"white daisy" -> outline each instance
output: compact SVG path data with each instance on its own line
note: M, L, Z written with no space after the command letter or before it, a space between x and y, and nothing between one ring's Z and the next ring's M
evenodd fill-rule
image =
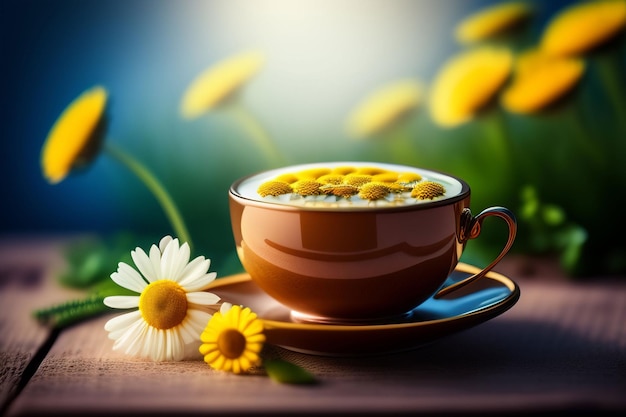
M137 308L137 310L115 317L107 322L104 327L109 333L109 338L115 340L113 350L124 350L126 354L161 361L182 360L185 356L185 351L189 344L198 342L206 324L212 316L206 306L215 306L220 299L217 295L205 291L216 277L216 272L208 273L210 260L200 256L190 262L190 249L187 243L179 247L179 240L166 235L160 242L158 247L153 244L148 255L140 247L130 253L139 272L127 264L120 261L117 272L111 273L111 279L119 285L140 294L136 296L112 296L104 298L104 304L111 308L124 309Z

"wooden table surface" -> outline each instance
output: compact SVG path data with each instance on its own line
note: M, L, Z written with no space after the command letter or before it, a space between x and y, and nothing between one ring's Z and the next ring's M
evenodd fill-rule
M302 354L275 347L272 353L299 364L316 375L320 383L312 386L279 384L262 375L240 376L213 371L201 360L166 363L158 363L130 358L113 350L103 326L110 316L106 315L57 331L37 323L32 316L32 310L69 299L83 293L59 287L55 277L64 264L59 251L63 238L12 237L0 238L0 412L6 416L48 415L171 414L234 415L351 413L356 414L528 414L536 412L566 412L595 415L626 412L626 277L604 278L578 282L568 281L552 263L508 257L495 269L518 282L521 290L520 301L509 310L489 321L408 352L364 357L328 357Z

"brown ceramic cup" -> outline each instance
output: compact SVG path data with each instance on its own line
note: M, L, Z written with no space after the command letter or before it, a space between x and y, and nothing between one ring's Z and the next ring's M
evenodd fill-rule
M482 277L495 266L510 249L515 238L517 225L514 214L504 207L489 207L475 216L470 213L470 187L461 179L443 173L400 165L366 162L328 162L292 166L251 175L234 182L229 191L231 223L239 257L245 270L262 290L292 310L293 319L301 321L354 324L375 322L405 315L430 297L440 297ZM259 185L277 178L294 182L293 173L310 173L314 176L328 171L353 169L362 173L373 168L392 172L420 174L422 181L434 181L444 186L445 194L434 198L416 199L391 193L389 197L372 200L355 195L347 198L323 194L303 197L298 193L260 196ZM443 287L448 276L455 268L468 241L479 236L484 219L491 216L502 218L508 226L508 239L501 252L493 262L479 272L453 285Z

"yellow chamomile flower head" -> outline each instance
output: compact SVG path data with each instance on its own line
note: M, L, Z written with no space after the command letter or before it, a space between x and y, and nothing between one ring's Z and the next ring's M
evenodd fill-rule
M468 121L480 110L491 101L508 78L512 68L513 58L512 54L507 48L482 46L459 54L448 60L436 77L431 91L430 108L433 120L442 127L454 127Z
M102 86L96 86L84 92L67 107L56 121L49 133L42 149L41 164L44 177L52 184L59 183L75 168L84 166L91 162L98 152L104 135L106 119L105 114L108 96L107 92Z
M467 44L484 41L499 35L516 26L528 18L531 12L531 8L526 2L506 2L487 7L473 14L466 18L458 24L455 30L455 37L460 43Z
M516 63L513 81L504 91L501 98L501 102L506 109L514 113L527 114L539 111L557 100L573 88L583 75L585 65L582 59L571 57L557 57L548 55L538 50L532 50L518 56Z
M260 185L257 191L259 195L263 197L270 196L276 196L293 192L292 187L287 182L272 180L274 181L268 181Z
M199 336L207 322L211 317L209 306L215 307L220 299L217 295L205 291L215 279L216 272L207 273L211 262L200 255L189 263L190 249L187 243L180 245L178 240L166 235L159 243L159 247L153 244L148 255L140 247L130 253L139 271L120 261L117 271L111 274L111 279L120 286L138 293L138 296L109 296L104 299L104 304L111 308L135 310L111 319L104 325L109 334L109 338L115 340L113 350L123 350L126 354L158 361L176 361L184 359L187 347L199 342Z
M359 138L371 136L379 133L391 127L413 111L419 106L422 96L422 87L420 83L411 79L407 79L394 82L374 92L361 103L352 114L349 119L348 126L349 133L353 136Z
M422 200L431 199L445 195L445 188L440 184L436 182L432 181L424 181L417 184L413 189L411 193L411 197Z
M376 200L385 198L391 191L390 187L386 184L381 182L370 182L365 184L360 188L359 192L359 196L364 199L371 200Z
M223 303L219 312L215 313L200 336L202 343L199 348L199 352L204 356L204 361L214 369L238 374L246 372L252 368L260 365L262 361L260 355L265 339L263 323L250 308L228 303Z
M567 8L553 18L547 25L540 42L540 49L547 54L561 56L570 56L584 53L610 39L626 26L626 0L599 0L579 3Z
M314 180L310 180L304 179L305 180L300 180L293 184L292 185L293 192L294 192L303 196L314 195L318 195L321 193L320 188L322 184Z
M181 113L184 118L193 119L218 106L225 102L242 88L248 80L258 73L264 62L264 57L259 51L250 51L226 59L209 68L200 74L191 82L183 96L181 103Z

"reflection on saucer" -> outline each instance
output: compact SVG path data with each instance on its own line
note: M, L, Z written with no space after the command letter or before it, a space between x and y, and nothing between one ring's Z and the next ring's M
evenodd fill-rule
M513 280L499 273L489 272L485 277L470 284L447 296L437 299L432 298L423 303L407 315L384 323L351 325L318 324L300 323L292 320L291 311L266 294L253 282L248 274L240 274L216 280L209 290L221 297L224 301L249 307L264 321L268 343L299 352L335 356L356 356L397 352L416 348L450 334L467 329L499 315L511 308L518 301L520 294L519 287ZM480 270L475 267L461 262L448 279L445 285L450 285Z

